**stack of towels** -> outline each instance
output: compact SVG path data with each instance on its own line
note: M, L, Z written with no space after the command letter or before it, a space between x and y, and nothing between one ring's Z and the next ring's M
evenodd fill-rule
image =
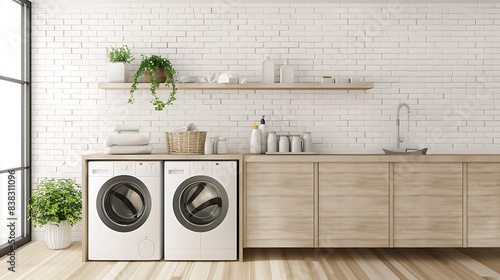
M105 140L105 154L150 154L153 148L151 144L149 144L150 138L150 134L146 133L140 133L140 126L132 125L116 125L113 134L109 135Z

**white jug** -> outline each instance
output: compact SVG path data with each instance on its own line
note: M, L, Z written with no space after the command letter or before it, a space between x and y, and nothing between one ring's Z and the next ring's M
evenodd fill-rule
M304 147L303 151L306 152L313 152L313 148L311 132L304 132L304 138L303 136L304 143Z
M281 153L285 153L290 152L290 148L289 147L290 145L288 135L280 135L279 138L279 152Z
M291 152L297 153L302 152L303 148L303 142L302 138L298 135L292 135L291 138Z
M277 152L278 150L278 138L275 132L269 132L267 140L267 151L273 153Z

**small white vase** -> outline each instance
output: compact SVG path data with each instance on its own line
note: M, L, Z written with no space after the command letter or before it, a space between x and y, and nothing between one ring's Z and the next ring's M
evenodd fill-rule
M70 224L67 220L59 221L59 225L52 223L45 225L45 237L47 245L50 249L64 249L68 247L71 241L72 233Z
M109 81L111 83L124 83L128 82L128 76L129 72L128 70L128 66L129 65L124 62L119 62L115 63L111 63L108 73Z

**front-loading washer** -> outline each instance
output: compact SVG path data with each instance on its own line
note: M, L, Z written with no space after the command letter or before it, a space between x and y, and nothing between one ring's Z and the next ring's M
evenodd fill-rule
M163 163L158 161L89 161L88 167L88 260L160 260L163 256L163 173Z
M165 161L165 168L165 256L165 260L237 260L237 161Z

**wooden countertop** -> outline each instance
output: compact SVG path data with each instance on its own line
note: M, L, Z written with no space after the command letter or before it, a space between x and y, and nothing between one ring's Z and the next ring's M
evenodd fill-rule
M500 154L442 154L420 155L395 155L373 154L329 154L307 155L265 155L243 154L229 154L221 155L217 154L207 155L182 155L161 153L157 153L141 155L111 155L100 153L98 154L92 154L84 155L83 159L87 161L90 160L244 160L247 162L500 162Z
M424 162L430 163L431 162L500 162L500 154L442 154L420 155L396 155L374 154L339 154L317 155L252 155L246 154L244 157L245 162L326 162L397 162L401 163Z
M243 154L229 154L195 155L184 155L161 153L146 154L124 155L112 155L101 153L96 154L90 154L82 156L83 160L87 161L92 160L243 160Z

